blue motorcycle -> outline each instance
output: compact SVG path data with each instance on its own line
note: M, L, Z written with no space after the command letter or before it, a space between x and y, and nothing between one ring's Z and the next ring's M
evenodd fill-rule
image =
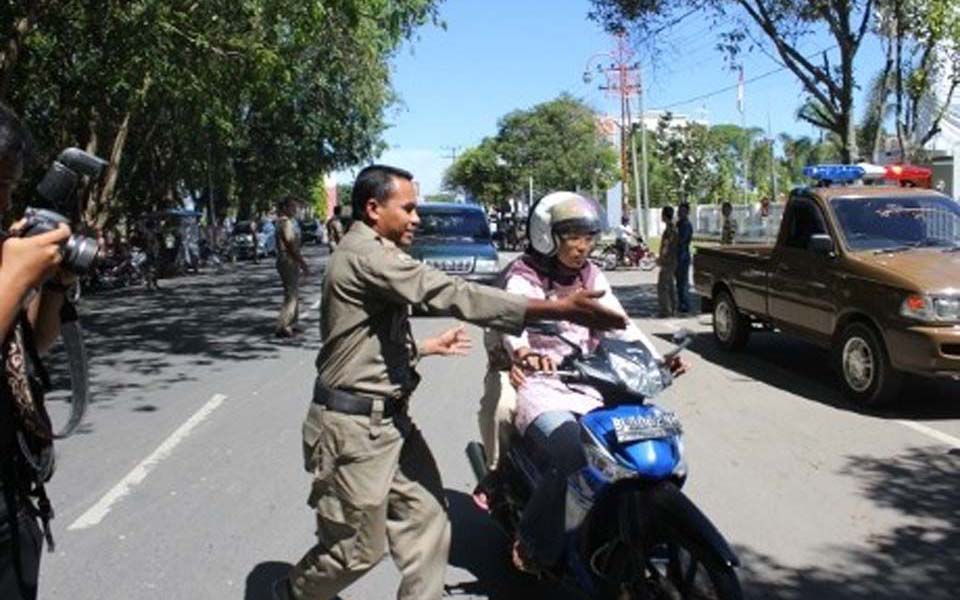
M583 354L578 346L564 339L556 329L543 324L536 326L538 333L556 336L574 349L552 374L567 382L591 385L603 394L605 405L580 417L581 438L588 464L568 479L565 558L547 574L579 589L592 598L629 599L695 599L736 600L743 597L735 569L740 564L737 557L716 527L681 491L687 474L680 423L676 415L648 402L672 383L673 377L667 365L691 341L685 332L673 338L678 347L658 361L643 344L604 338L592 354ZM487 492L489 513L512 539L527 500L539 478L538 469L522 439L517 435L508 452L502 456L494 477L488 477L483 445L472 441L466 451L475 474Z

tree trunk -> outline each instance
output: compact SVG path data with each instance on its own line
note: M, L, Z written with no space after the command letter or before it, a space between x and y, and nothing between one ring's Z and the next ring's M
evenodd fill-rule
M98 183L93 181L90 185L83 186L77 193L78 214L82 214L84 224L94 225L97 207L96 202ZM99 152L99 134L101 127L101 117L97 109L93 108L87 121L87 139L84 149L87 153L95 155Z
M856 134L856 125L854 115L854 103L853 94L855 86L854 69L853 63L855 51L846 44L841 44L841 68L842 86L839 101L839 120L842 127L841 137L842 141L841 160L848 165L860 160L859 152Z
M107 207L117 183L120 162L129 132L132 110L128 110L115 136L105 176L96 201L97 209L96 223L97 227L103 227L108 218L109 214Z
M12 33L0 55L0 100L6 100L12 79L13 73L20 57L23 46L23 39L32 29L36 20L37 7L36 2L27 2L27 14L15 21Z

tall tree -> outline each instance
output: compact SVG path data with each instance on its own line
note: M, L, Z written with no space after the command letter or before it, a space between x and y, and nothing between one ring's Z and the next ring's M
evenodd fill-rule
M110 159L110 170L102 186L89 192L85 208L90 224L101 225L176 203L186 195L199 199L225 196L248 212L288 193L308 198L313 185L323 173L368 159L380 152L385 110L395 99L389 80L389 60L399 43L425 21L436 18L437 0L317 0L261 0L196 2L192 0L28 0L0 5L1 21L15 26L0 33L0 85L1 98L24 116L37 138L41 162L48 162L64 145L78 145Z
M598 130L596 113L581 101L565 94L554 100L537 105L530 109L511 112L500 120L497 135L486 139L478 146L463 153L447 172L445 179L447 187L462 187L483 201L490 203L502 202L508 195L523 194L531 177L539 193L554 190L606 190L618 178L617 157L612 145Z
M836 134L841 141L841 158L846 163L858 158L853 97L857 84L854 71L854 60L869 29L874 9L874 0L592 0L593 8L590 16L612 30L637 29L642 37L653 33L690 11L700 11L719 17L734 17L736 25L723 36L722 48L735 64L744 48L756 45L755 40L765 39L779 59L797 78L818 109L801 113L801 118ZM801 46L813 35L822 35L824 28L834 44L815 57L801 51ZM836 62L831 61L831 55L836 56Z
M955 0L878 0L878 31L884 43L886 54L884 101L891 96L896 135L901 157L905 160L915 158L925 144L941 131L940 124L960 83L960 13ZM937 98L933 83L940 77L946 82L944 98Z
M676 124L670 112L662 114L658 122L654 149L658 158L666 167L670 183L669 199L675 202L696 202L709 183L710 174L708 169L710 145L709 130L703 125L696 123Z

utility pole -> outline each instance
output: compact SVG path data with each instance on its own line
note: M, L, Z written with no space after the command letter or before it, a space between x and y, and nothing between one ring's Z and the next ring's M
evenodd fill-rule
M442 157L450 159L454 164L456 161L459 153L460 147L458 146L450 146L442 148L449 153Z
M642 76L639 62L633 61L634 53L630 46L626 33L619 33L617 37L617 46L613 52L595 54L588 62L584 74L584 81L589 83L592 78L590 66L594 58L607 57L613 61L607 65L596 64L596 71L605 75L607 80L606 85L599 85L600 89L618 97L620 101L620 149L622 192L621 199L621 210L625 216L628 211L629 195L627 191L627 182L629 178L628 143L630 144L633 166L633 181L636 209L642 217L642 226L645 232L647 228L647 212L644 207L649 201L647 194L647 167L645 130L643 123ZM643 192L641 196L634 136L630 113L630 97L637 94L640 99L640 113L639 118L641 126L643 167Z
M772 132L772 128L769 110L767 115L768 125L768 136L770 139L771 180L771 202L776 202L778 195L777 167L775 153L775 141Z

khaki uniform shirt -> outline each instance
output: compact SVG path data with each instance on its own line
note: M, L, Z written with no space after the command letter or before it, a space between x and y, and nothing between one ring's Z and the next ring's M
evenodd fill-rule
M678 234L676 226L672 222L667 224L661 238L659 253L659 265L662 267L675 267L677 263L677 254Z
M285 216L280 216L276 222L276 249L277 261L284 261L293 262L294 258L288 254L284 239L293 247L299 249L301 244L299 230L294 224L292 219Z
M737 227L736 222L731 215L731 217L724 217L723 219L721 237L721 243L726 245L733 244L736 236Z
M408 396L420 380L414 368L419 356L409 323L410 305L417 304L432 313L449 314L459 319L519 334L523 328L527 299L498 289L479 285L447 275L412 258L390 241L381 237L368 226L358 221L353 224L329 259L322 292L320 325L323 344L316 361L319 381L324 386L362 395L396 399Z

